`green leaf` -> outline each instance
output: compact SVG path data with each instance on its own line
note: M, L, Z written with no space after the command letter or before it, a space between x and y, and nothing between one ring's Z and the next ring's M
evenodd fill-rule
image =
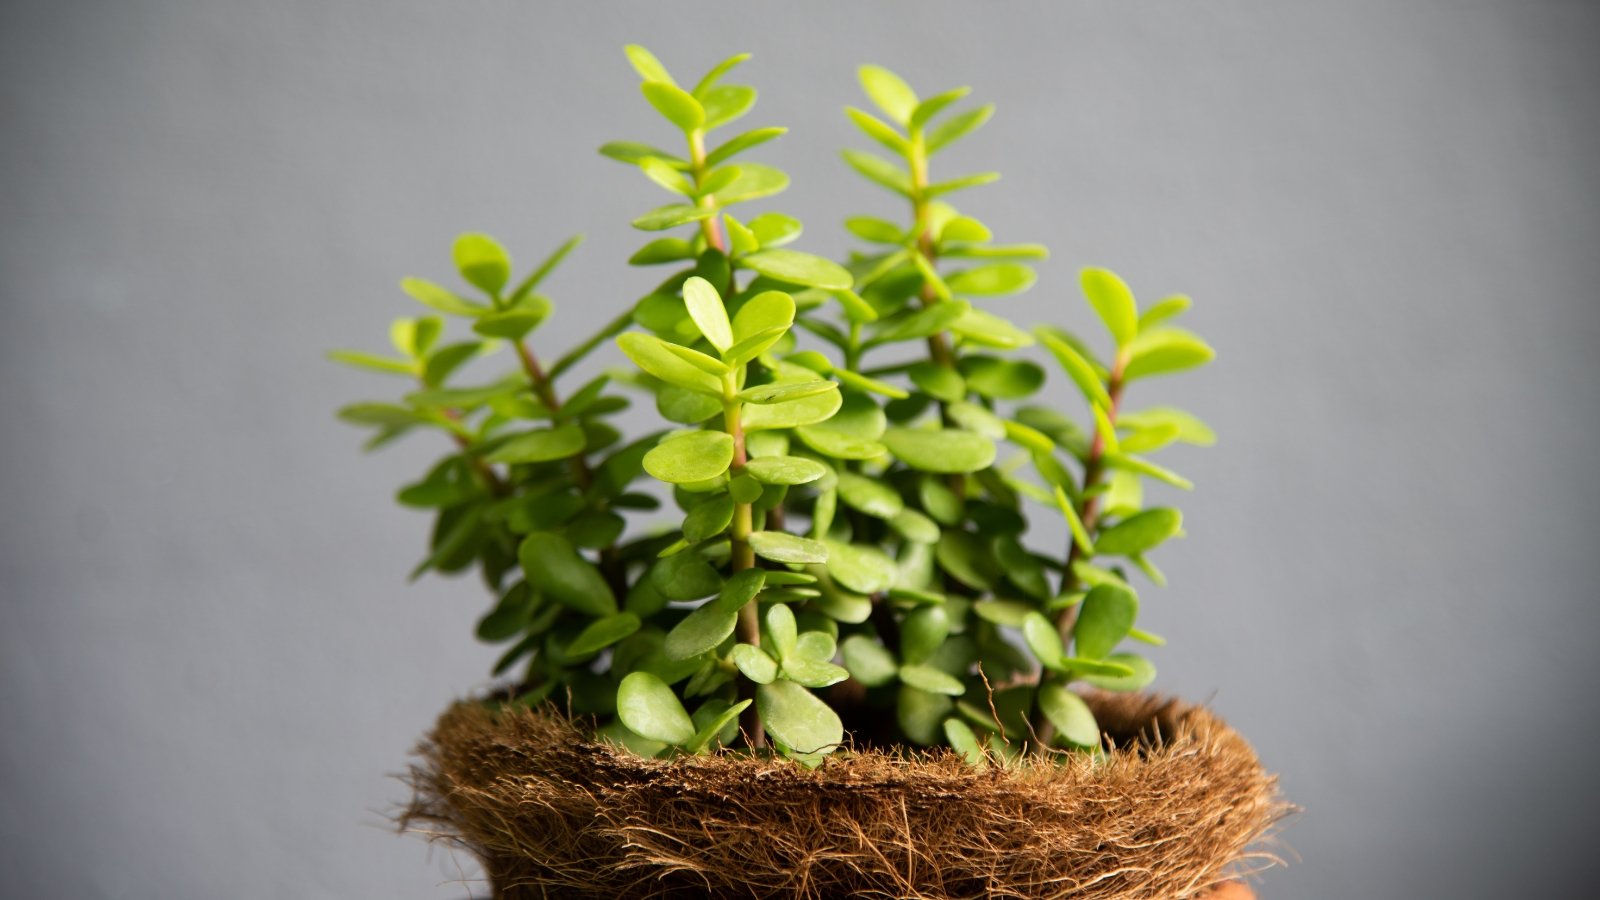
M762 722L771 736L800 756L829 752L844 741L843 725L837 714L825 703L799 684L781 680L759 686L756 701Z
M617 161L636 166L647 157L661 160L680 170L688 170L693 166L685 160L657 147L640 143L623 141L621 142L609 142L598 148L601 154Z
M773 646L780 660L788 657L794 652L798 636L797 624L792 610L782 603L769 606L765 618L766 629L764 636Z
M1055 624L1049 621L1043 614L1036 611L1030 611L1023 616L1022 629L1025 642L1034 655L1046 668L1054 670L1060 669L1065 652L1062 640Z
M751 476L765 484L780 485L795 485L809 483L823 477L828 472L828 468L819 462L801 457L785 456L776 456L750 460L745 469Z
M806 654L802 649L797 649L796 653L783 659L782 674L787 680L812 688L822 688L847 680L850 676L848 670L833 664L825 659ZM824 632L808 632L800 636L802 640L813 637L826 639L831 649L832 638Z
M1098 674L1082 674L1082 679L1095 687L1105 690L1117 692L1129 692L1141 690L1153 682L1157 674L1155 666L1148 660L1135 654L1125 653L1115 653L1107 657L1106 662L1119 664L1132 670L1132 674L1124 675Z
M692 543L697 543L723 532L730 525L734 512L733 500L725 494L720 494L694 507L686 516L682 530L684 539Z
M541 593L572 609L590 616L605 617L617 613L616 599L609 586L594 565L582 557L565 537L551 532L534 532L525 538L519 549L519 560L529 582Z
M731 652L731 657L738 670L752 681L762 685L772 683L778 676L778 663L762 649L754 645L741 643L734 646Z
M487 461L495 463L539 463L568 458L582 452L587 441L582 426L576 423L568 423L552 429L537 430L514 436L486 456Z
M953 273L946 278L946 282L952 291L962 294L981 296L992 296L1018 293L1026 290L1034 284L1038 275L1030 266L1018 263L1003 262L983 265Z
M667 599L674 601L691 601L719 593L724 584L716 569L697 552L680 552L665 557L656 562L648 572L648 579L651 587Z
M776 404L815 396L835 390L839 387L832 381L819 380L807 382L785 382L754 386L738 393L737 398L743 402L762 405Z
M1138 324L1140 333L1152 330L1192 307L1192 299L1183 295L1174 295L1162 299L1140 315Z
M845 638L840 647L845 667L856 680L868 687L876 687L891 683L898 677L898 663L892 653L867 635L858 634Z
M1139 555L1181 532L1182 518L1180 510L1169 508L1153 508L1133 515L1108 528L1102 529L1095 543L1096 554L1131 556Z
M695 431L666 440L647 453L643 460L643 467L651 475L661 481L674 484L686 484L712 479L727 471L734 457L734 441L730 434L714 431Z
M673 204L657 208L633 220L632 226L640 230L653 231L666 230L714 216L716 212L715 208L681 204Z
M700 102L692 95L671 83L659 81L646 81L641 84L641 91L648 102L667 119L687 134L701 127L706 122L706 113Z
M1037 364L1024 360L1008 359L992 356L971 355L960 359L959 366L969 388L984 396L999 399L1019 399L1031 395L1041 387L1045 378L1044 371Z
M596 620L579 633L565 649L565 656L574 659L592 654L620 641L638 631L641 626L641 619L632 612L623 612Z
M742 255L754 252L760 248L760 241L752 231L730 214L724 214L723 218L727 233L729 254L735 256ZM714 182L708 179L705 189L710 192L725 186L737 177L737 171L733 171L725 183L720 180ZM718 177L735 169L735 167L727 167L718 171Z
M752 87L741 85L727 85L713 88L699 96L704 112L704 128L709 131L742 117L753 107L757 98L757 91Z
M788 129L781 127L766 127L743 133L727 141L707 154L705 162L709 166L715 166L742 152L785 134Z
M548 310L514 309L484 314L473 323L473 331L483 336L517 340L523 338L543 321Z
M910 467L924 471L951 474L975 472L988 467L994 460L996 451L993 442L982 436L971 432L952 429L918 429L893 427L886 430L881 441L893 455Z
M890 526L909 542L928 545L937 544L941 533L939 527L933 520L922 513L906 507L890 519Z
M617 696L617 714L625 726L640 736L674 745L683 745L694 739L696 732L693 721L672 689L658 677L648 672L636 671L622 679Z
M1035 333L1041 342L1051 353L1090 404L1102 408L1110 408L1112 404L1106 388L1090 363L1072 346L1046 329L1038 329Z
M906 235L898 225L888 221L872 217L857 216L846 219L845 226L850 232L863 240L874 243L900 245L906 242Z
M973 612L980 618L995 624L1019 628L1023 626L1029 613L1033 611L1031 606L1020 601L1010 600L987 599L976 601L973 605Z
M746 406L743 411L743 424L747 433L760 430L793 428L825 422L838 411L843 402L840 391L831 390L814 395L770 404Z
M992 233L981 221L965 216L956 216L945 223L939 232L938 239L940 244L964 242L988 243L992 238Z
M668 71L652 53L641 45L629 44L624 49L628 60L638 74L646 81L659 82L675 86L675 81Z
M930 198L939 196L972 187L981 186L999 180L1000 174L996 172L985 172L966 176L930 185L923 189L923 195Z
M736 341L743 342L768 333L775 328L787 329L793 324L795 313L795 304L791 295L780 291L765 291L744 302L734 316L732 322L732 334Z
M1158 480L1183 490L1192 490L1194 486L1192 482L1175 472L1140 457L1115 453L1108 453L1103 458L1104 462L1111 467L1135 472Z
M1118 345L1125 346L1136 337L1138 330L1138 314L1135 299L1130 289L1114 272L1100 268L1086 268L1079 274L1082 288L1089 302L1104 323Z
M846 163L865 178L903 196L910 197L913 192L911 177L906 170L873 154L854 150L845 150L841 154Z
M783 191L789 185L789 175L771 166L753 163L741 163L739 167L739 177L730 185L712 194L718 205L725 206L769 196Z
M878 330L869 343L874 345L927 338L947 328L970 311L971 307L966 301L947 301L937 303L906 316L882 320Z
M966 382L957 371L947 366L930 361L924 361L915 364L907 370L907 375L914 385L933 398L946 403L952 403L962 400L967 394Z
M940 94L919 103L912 113L909 122L910 127L915 128L921 127L930 121L951 104L965 97L971 92L971 88L962 86Z
M887 448L877 441L861 438L823 427L801 427L796 432L801 440L814 451L835 459L862 460L875 459L887 452Z
M894 561L882 551L868 545L852 544L825 540L827 572L836 582L848 589L861 594L871 594L889 590L895 582L897 571Z
M1092 712L1082 698L1060 683L1051 681L1040 686L1037 699L1040 709L1055 728L1059 736L1067 742L1084 747L1098 746L1100 739L1100 730Z
M1066 520L1074 542L1085 557L1093 556L1094 550L1090 537L1074 504L1067 496L1063 488L1058 484L1053 487L1058 507Z
M683 284L683 297L689 314L707 340L720 351L726 351L734 342L731 324L721 296L709 282L698 276L692 276Z
M1177 429L1177 441L1199 446L1210 446L1216 443L1216 433L1201 420L1188 412L1172 407L1153 407L1145 410L1119 413L1118 425L1136 429L1154 428L1169 425Z
M927 662L945 641L951 630L949 616L942 605L919 607L905 617L901 625L901 658L907 665L917 665Z
M1007 320L984 310L974 308L969 310L949 326L952 332L970 343L1000 349L1012 350L1030 346L1034 343L1033 337Z
M738 264L774 279L800 285L833 290L850 289L854 280L849 272L832 261L813 255L786 249L765 249L741 258Z
M936 479L925 477L920 480L918 488L920 506L937 521L945 525L957 525L965 518L965 505L961 498L952 491L949 486Z
M695 719L697 723L704 717L703 723L693 739L685 747L692 752L698 753L710 746L754 701L749 699L729 705L723 700L713 699L696 711Z
M449 314L474 318L489 311L490 307L464 299L445 288L436 284L422 279L408 277L401 280L401 287L404 292L430 308Z
M899 493L884 481L848 472L839 472L838 477L838 490L840 498L849 506L867 515L886 520L895 517L904 509L904 503Z
M1093 587L1082 602L1074 630L1074 647L1077 655L1093 660L1103 659L1127 636L1137 616L1138 602L1136 595L1126 587L1105 583Z
M696 192L695 188L684 174L667 162L651 157L640 160L639 166L642 172L653 181L668 191L684 196L694 196Z
M749 228L763 247L778 247L796 240L802 234L803 226L799 220L790 216L774 212L768 212L757 216L749 222Z
M894 153L903 156L909 152L910 146L906 139L893 128L869 113L854 107L846 107L846 114L864 133Z
M946 740L954 751L960 754L969 765L984 769L988 764L988 756L972 730L962 719L951 717L944 720L943 727Z
M959 696L965 693L965 686L956 678L942 671L927 665L906 665L899 670L899 677L902 682L919 690L949 696Z
M896 718L902 730L912 742L925 745L935 743L942 734L942 724L955 706L949 697L919 690L908 685L902 685L897 698Z
M327 353L328 359L358 368L380 372L415 376L417 368L416 364L407 360L382 357L374 354L350 350L334 350Z
M828 559L828 547L821 542L799 537L782 532L756 531L749 536L749 542L756 555L774 562L796 564L815 564L826 563Z
M1205 364L1215 358L1215 351L1198 336L1178 328L1163 328L1141 333L1128 346L1130 359L1124 371L1124 378L1129 381L1150 376L1181 371Z
M931 155L982 126L993 115L994 107L991 103L980 107L957 114L931 129L926 138L926 152Z
M720 379L692 365L670 349L668 343L654 336L630 331L618 337L617 343L620 348L639 368L660 379L688 390L719 397L723 394Z
M509 256L501 245L488 235L477 233L466 233L457 237L453 247L454 262L465 280L492 296L498 296L501 290L509 279L511 267Z
M682 660L691 658L714 649L732 634L736 628L738 615L737 610L726 609L714 600L697 608L675 626L666 636L663 646L663 651L669 659Z
M903 126L908 124L919 103L917 95L902 78L886 68L875 65L862 65L857 71L859 82L864 92L891 120Z

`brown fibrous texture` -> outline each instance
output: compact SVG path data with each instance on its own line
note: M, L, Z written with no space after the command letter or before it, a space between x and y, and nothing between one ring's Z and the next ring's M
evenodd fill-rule
M449 709L423 744L409 780L415 793L401 826L469 850L481 860L496 898L591 897L620 898L737 897L778 898L1054 898L1078 900L1183 900L1275 861L1260 842L1288 809L1248 742L1206 709L1154 696L1099 694L1086 696L1107 736L1107 752L974 767L949 751L839 751L814 770L789 761L732 752L655 761L592 738L581 725L551 710L494 711L467 701Z

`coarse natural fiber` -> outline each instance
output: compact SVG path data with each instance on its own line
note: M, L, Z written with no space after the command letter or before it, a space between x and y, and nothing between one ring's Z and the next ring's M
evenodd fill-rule
M1183 900L1272 858L1254 846L1287 809L1247 741L1207 710L1153 696L1101 694L1086 697L1113 746L1100 760L1081 754L1031 764L974 768L950 752L838 752L813 771L789 761L733 753L653 761L594 740L552 710L493 712L476 703L461 703L448 710L423 745L411 775L414 797L401 825L468 849L481 859L497 898L573 897L638 898L696 897L1055 898L1078 900Z

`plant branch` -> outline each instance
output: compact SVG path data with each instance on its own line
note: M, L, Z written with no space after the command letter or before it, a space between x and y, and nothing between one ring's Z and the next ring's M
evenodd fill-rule
M730 530L730 564L734 573L755 567L755 558L749 539L754 526L751 503L735 503ZM743 476L748 461L741 415L741 405L736 396L736 386L730 374L725 382L724 415L726 430L733 437L734 455L730 470L730 479ZM758 603L753 599L739 609L737 627L740 642L759 647L761 638ZM760 749L766 746L764 728L756 707L753 703L741 713L741 727L751 748ZM741 677L738 681L740 699L755 699L756 685L750 679Z

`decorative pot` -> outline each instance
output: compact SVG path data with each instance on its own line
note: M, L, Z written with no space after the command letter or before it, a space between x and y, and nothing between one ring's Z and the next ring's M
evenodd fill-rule
M445 713L420 749L411 779L415 794L402 825L469 850L481 860L497 898L573 897L1052 898L1059 900L1243 900L1253 895L1229 879L1272 862L1253 847L1288 809L1247 741L1206 709L1150 695L1091 694L1085 696L1106 734L1108 749L1099 757L1076 753L1049 764L970 766L951 752L840 751L812 771L790 761L733 753L654 761L591 738L577 724L550 710L491 710L481 703L460 702Z

